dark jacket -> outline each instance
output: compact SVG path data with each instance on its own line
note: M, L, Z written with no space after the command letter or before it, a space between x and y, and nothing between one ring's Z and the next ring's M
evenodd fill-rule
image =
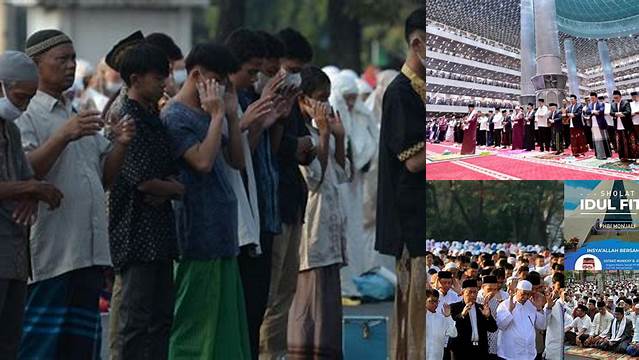
M572 104L569 105L567 109L568 113L571 113L575 115L572 119L573 127L578 128L583 128L584 124L582 120L582 112L583 106L579 103L578 103L573 106Z
M595 104L589 103L586 108L582 108L582 113L586 115L589 119L591 117L594 110L599 110L599 114L595 116L597 121L598 127L602 130L606 130L608 126L604 115L605 109L605 103L598 102ZM594 108L596 104L596 109Z
M625 129L631 131L634 129L632 119L630 102L626 100L622 100L620 104L620 109L619 111L616 102L611 103L611 116L613 116L613 121L615 131L618 125L617 124L617 117L613 115L617 112L623 113L623 117L621 119L623 125Z
M553 117L553 112L549 110L549 121L552 120L552 127L556 129L557 130L561 130L563 125L562 122L562 115L561 110L557 109L554 111L554 115Z
M472 328L469 314L462 318L461 314L466 304L462 301L450 305L451 311L451 315L456 324L458 335L456 338L451 338L449 342L449 347L454 353L456 359L483 359L488 356L488 347L487 332L495 332L498 328L495 320L491 314L488 319L481 313L482 305L476 303L475 307L479 340L479 346L480 354L472 353L476 348L472 346L471 337L472 339Z

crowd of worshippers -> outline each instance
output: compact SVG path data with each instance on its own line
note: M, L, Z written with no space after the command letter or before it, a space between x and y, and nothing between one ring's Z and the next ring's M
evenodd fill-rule
M347 264L347 252L384 254L409 262L423 255L423 190L416 186L425 176L423 129L425 85L418 75L424 71L420 55L425 49L425 8L408 16L405 27L408 54L402 71L383 71L364 82L354 71L315 67L311 43L299 32L289 27L274 34L242 28L231 33L223 42L209 41L197 44L185 55L167 34L135 32L115 44L95 71L76 77L76 49L71 38L59 30L39 30L27 38L25 52L7 51L0 55L0 146L0 223L0 357L28 359L98 359L101 338L100 295L110 281L109 347L112 359L268 359L342 356L341 269L360 275L371 264ZM112 268L115 279L105 280L105 272Z
M564 258L562 253L553 253L546 249L539 251L527 251L528 247L509 244L497 244L500 249L491 250L492 244L465 242L461 247L459 242L449 248L447 243L439 243L437 248L427 250L426 263L428 274L426 305L427 312L426 331L428 360L469 359L505 359L510 360L563 359L563 330Z
M567 99L563 99L561 104L551 103L546 104L545 99L539 99L536 106L530 102L525 108L518 106L513 110L496 108L487 112L476 109L474 104L468 104L469 113L463 117L441 117L430 122L427 126L427 138L433 142L451 142L462 144L461 154L474 154L477 146L484 149L504 149L549 152L559 155L570 149L570 153L576 157L582 157L589 151L593 151L597 159L610 159L616 151L620 160L626 162L633 162L639 159L639 93L631 92L632 99L623 99L620 91L614 90L612 101L593 92L580 102L576 95L572 95Z
M596 281L572 281L568 283L566 294L565 333L565 342L569 345L588 348L596 348L607 351L635 356L639 356L639 331L636 330L639 325L639 291L636 280L608 280L599 288Z

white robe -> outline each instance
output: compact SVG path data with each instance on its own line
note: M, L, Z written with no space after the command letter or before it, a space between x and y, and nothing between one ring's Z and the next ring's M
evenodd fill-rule
M547 106L544 105L544 106L538 109L535 116L536 118L536 125L539 127L548 127L548 111L549 113Z
M346 133L346 149L351 153L351 182L340 185L339 194L346 217L346 244L349 257L348 265L340 269L342 296L360 296L352 279L378 265L393 268L389 261L378 261L378 253L374 248L375 239L371 234L364 232L364 188L366 180L371 174L362 170L368 163L369 167L377 162L379 134L376 122L371 113L358 98L352 110L349 111L343 99L343 94L336 93L330 99L331 105L340 113ZM371 206L370 202L367 206Z
M451 316L446 317L439 312L431 313L430 311L426 311L426 360L442 360L443 358L444 349L446 346L449 338L453 338L457 337L457 331L455 323Z
M563 318L564 306L561 300L557 300L551 311L547 315L546 323L547 321L544 356L546 360L563 360L564 329L564 316Z
M535 329L541 330L545 329L546 320L546 316L545 312L538 312L532 303L528 301L523 305L516 302L512 314L509 310L510 299L507 299L500 304L497 310L497 316L496 321L499 329L498 340L498 356L507 360L534 360L537 355L536 348L536 333Z
M241 135L241 140L245 166L245 171L249 186L245 187L240 171L233 168L225 161L224 164L225 171L230 182L237 200L238 218L238 236L239 246L243 246L251 244L255 245L257 253L261 253L260 240L260 221L257 197L256 181L253 169L252 156L249 144L248 135L248 131L244 131ZM223 133L228 136L228 121L225 121ZM238 117L240 120L243 114L238 105Z

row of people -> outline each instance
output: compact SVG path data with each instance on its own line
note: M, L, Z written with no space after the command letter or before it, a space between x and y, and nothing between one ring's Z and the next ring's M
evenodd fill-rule
M0 81L3 90L0 111L3 140L2 224L7 240L1 244L0 308L3 330L0 347L8 358L96 358L101 338L98 299L103 286L105 267L113 266L116 274L111 304L110 343L113 357L126 359L199 357L221 359L306 358L311 354L341 358L341 268L346 265L349 236L366 236L359 246L396 257L400 264L418 263L423 255L423 194L413 185L423 180L424 75L425 8L412 13L406 21L405 36L411 50L402 71L385 80L387 87L371 94L370 110L362 105L355 78L344 76L331 77L312 64L313 49L301 33L289 28L274 35L238 28L223 43L209 42L196 45L183 60L187 75L171 95L166 84L176 81L179 60L171 57L171 47L136 32L115 45L104 61L124 83L99 113L94 103L79 111L67 92L75 81L76 51L72 40L60 30L41 30L27 38L25 53L8 52L0 58ZM365 234L348 226L363 221L350 215L360 203L350 193L365 187L380 195L368 199L378 213ZM423 332L402 317L394 344L399 353L423 354L424 347L407 347L406 327L411 340L423 344ZM424 308L410 307L421 294L396 295L397 316L423 314ZM424 274L400 267L402 281L419 282ZM366 185L366 173L376 166L378 183ZM410 320L423 327L423 315ZM371 111L393 122L373 119Z

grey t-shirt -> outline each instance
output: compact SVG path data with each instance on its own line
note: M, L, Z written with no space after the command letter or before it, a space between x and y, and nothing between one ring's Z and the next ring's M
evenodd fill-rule
M11 218L16 205L16 201L0 201L0 279L27 280L29 269L27 227L16 224ZM6 182L27 180L33 177L33 172L22 148L20 131L14 123L0 118L0 181Z

